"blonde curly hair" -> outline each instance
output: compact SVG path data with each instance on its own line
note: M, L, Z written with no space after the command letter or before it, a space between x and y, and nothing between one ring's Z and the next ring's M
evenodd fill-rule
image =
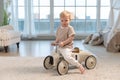
M66 10L62 11L60 14L60 18L67 17L69 17L70 20L74 19L74 17L73 13L70 12Z

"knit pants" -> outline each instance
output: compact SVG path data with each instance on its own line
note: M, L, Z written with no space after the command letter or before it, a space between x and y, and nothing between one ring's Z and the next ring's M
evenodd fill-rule
M74 59L76 58L72 57L72 49L68 48L62 48L58 47L60 48L58 49L64 58L68 63L77 67L80 67L81 64L76 60Z

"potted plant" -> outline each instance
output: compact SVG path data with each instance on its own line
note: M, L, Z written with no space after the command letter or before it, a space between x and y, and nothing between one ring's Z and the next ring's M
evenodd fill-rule
M8 9L10 5L11 1L12 0L6 0L4 3L5 7L4 5L3 14L3 18L2 27L4 25L8 25L10 20L10 12L8 12Z
M4 15L2 25L8 25L9 23L9 17L8 13L4 10L3 11L4 14L2 15Z

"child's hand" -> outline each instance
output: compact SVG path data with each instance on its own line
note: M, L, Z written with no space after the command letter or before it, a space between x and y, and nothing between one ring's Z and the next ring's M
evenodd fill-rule
M60 44L55 42L57 41L55 41L51 43L52 46L56 46Z
M60 47L63 47L64 45L63 41L62 43L61 41L59 44Z
M56 44L55 40L54 42L51 43L52 46L55 46Z

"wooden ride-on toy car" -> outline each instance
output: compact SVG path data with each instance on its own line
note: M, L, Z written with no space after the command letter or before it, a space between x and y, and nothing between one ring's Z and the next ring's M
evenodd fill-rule
M51 69L56 68L58 73L58 74L63 75L68 73L69 65L69 64L63 57L60 53L59 50L58 51L56 46L56 50L55 50L51 53L52 54L48 56L44 59L44 63L43 64L45 69ZM95 56L91 53L86 51L79 50L79 48L75 47L73 51L72 52L72 57L74 57L77 61L78 59L79 64L80 63L84 62L86 68L89 69L94 69L96 65L97 61Z

